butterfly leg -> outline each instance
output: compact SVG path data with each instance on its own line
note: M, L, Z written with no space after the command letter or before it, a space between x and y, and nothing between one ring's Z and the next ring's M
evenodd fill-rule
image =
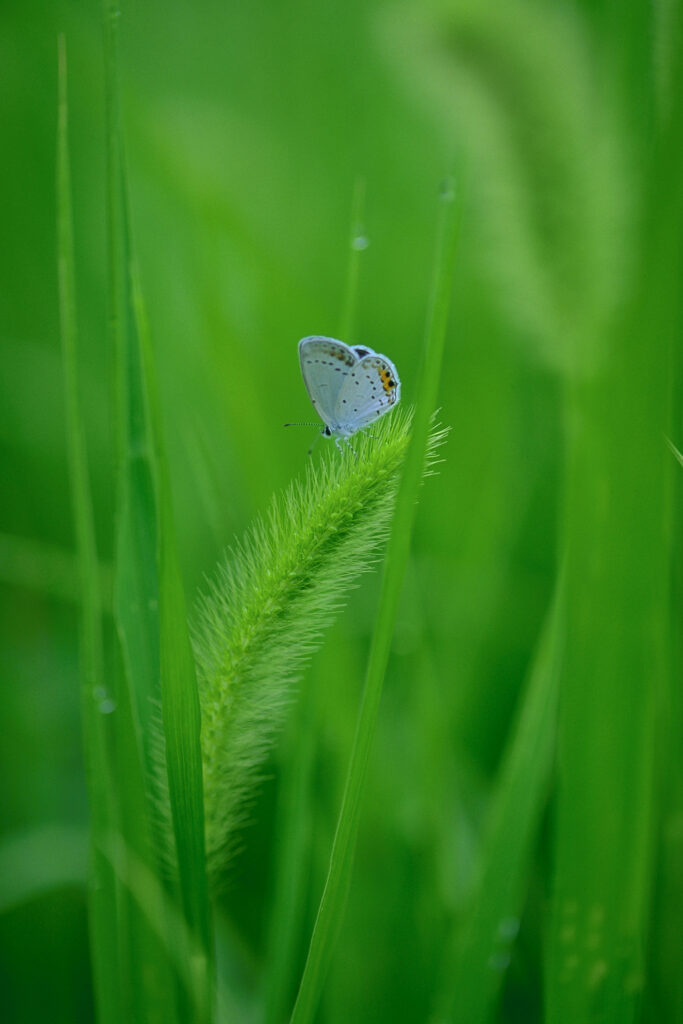
M326 432L327 428L324 428L323 430L316 434L307 454L310 456L317 442L321 436L330 436Z

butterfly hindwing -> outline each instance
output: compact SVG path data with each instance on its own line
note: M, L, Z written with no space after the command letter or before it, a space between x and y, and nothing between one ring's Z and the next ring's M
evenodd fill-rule
M382 355L372 353L365 356L356 363L345 377L337 396L334 414L335 423L345 433L351 434L367 426L389 410L400 398L400 381L395 367L392 362Z

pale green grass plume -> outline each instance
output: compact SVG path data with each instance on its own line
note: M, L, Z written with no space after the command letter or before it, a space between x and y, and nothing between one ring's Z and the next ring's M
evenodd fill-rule
M295 481L280 499L275 499L265 520L258 520L227 558L201 601L195 635L202 714L202 743L208 861L214 877L221 870L234 846L236 829L244 819L246 802L257 778L255 770L263 760L304 660L311 654L353 580L368 568L387 529L394 503L398 473L408 444L411 413L399 411L373 427L374 437L359 435L353 439L356 456L330 450L318 465L309 465L302 481ZM429 448L430 461L444 432L433 431Z

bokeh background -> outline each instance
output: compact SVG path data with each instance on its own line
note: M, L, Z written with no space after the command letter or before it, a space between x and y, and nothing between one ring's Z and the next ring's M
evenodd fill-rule
M624 459L623 500L636 508L623 534L605 526L604 559L620 567L614 590L645 573L643 610L654 648L645 648L633 690L656 689L655 717L674 725L664 737L649 733L650 782L668 780L642 839L649 848L647 972L635 982L647 1020L673 1020L683 1004L675 982L676 851L680 842L680 778L672 758L680 726L671 696L677 663L669 625L680 613L668 585L681 489L662 434L681 446L677 306L680 206L670 202L681 162L665 126L680 124L675 4L542 3L368 2L122 3L122 90L133 229L159 377L184 578L190 600L229 544L304 466L313 428L283 430L282 423L311 417L295 349L300 336L340 332L351 237L362 238L353 341L386 353L400 369L405 403L414 397L431 278L439 183L454 166L465 202L440 395L440 422L452 427L438 475L425 484L382 706L348 910L319 1019L329 1021L427 1020L444 948L472 884L487 808L565 551L583 547L619 456ZM105 140L101 25L98 4L3 1L0 19L2 245L0 249L0 516L1 688L0 987L7 1020L90 1021L93 1015L85 904L87 810L79 724L77 583L67 466L57 287L55 170L58 32L67 42L81 370L104 593L111 578L114 491L113 358L106 341ZM322 885L352 737L377 596L377 577L366 577L330 630L303 683L315 725L301 954ZM274 751L222 904L221 927L244 1020L256 1019L268 948L283 777L298 735L294 716ZM498 1020L542 1020L544 955L556 814L552 797L530 859L520 933L505 971ZM606 665L616 693L623 664L610 664L618 602L586 574L580 602L596 629L608 634ZM353 195L362 178L365 198L360 223L352 223ZM634 397L633 429L622 406ZM605 761L622 755L607 739ZM646 346L639 327L656 325Z

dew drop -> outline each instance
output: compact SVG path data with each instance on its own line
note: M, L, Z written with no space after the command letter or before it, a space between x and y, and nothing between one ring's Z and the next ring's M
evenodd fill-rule
M455 193L453 179L450 177L446 177L440 184L440 196L443 201L452 201Z
M520 926L520 920L516 917L508 917L501 920L498 927L498 934L501 939L508 941L513 940L518 934Z
M368 248L369 244L369 240L366 235L361 234L354 237L352 241L352 248L356 251L362 251Z
M115 711L117 706L116 701L111 698L106 698L101 701L99 705L99 709L102 714L110 714Z
M506 952L499 952L501 951L493 953L489 958L488 965L490 969L501 972L505 970L510 965L510 954Z
M594 962L590 969L588 979L589 987L596 988L604 979L608 973L608 966L606 961L601 959Z

